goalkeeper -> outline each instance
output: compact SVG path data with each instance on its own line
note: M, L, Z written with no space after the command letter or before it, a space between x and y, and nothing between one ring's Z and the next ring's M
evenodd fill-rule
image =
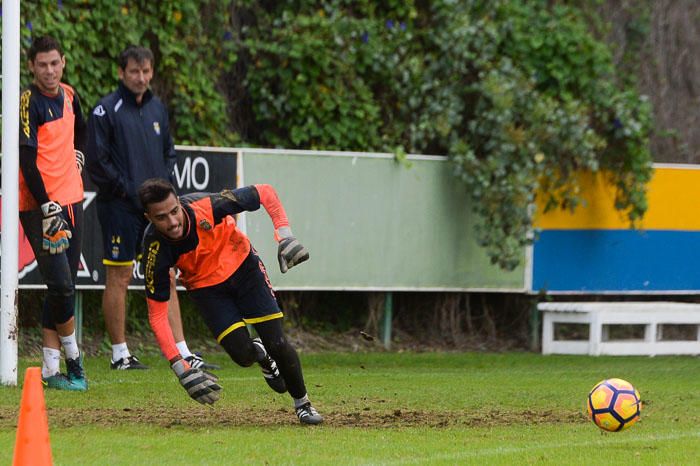
M194 193L178 197L173 186L166 180L152 178L144 182L139 189L139 197L149 223L144 235L143 264L150 323L162 351L190 397L203 404L212 404L218 400L220 387L215 377L188 364L179 354L167 317L170 288L169 269L176 266L181 272L181 279L189 294L217 341L238 365L246 367L258 362L268 385L278 393L288 392L293 399L296 414L301 424L319 424L323 419L312 406L307 394L299 357L283 333L282 315L264 266L248 239L237 227L233 216L243 211L255 211L262 205L271 217L279 247L278 259L282 273L308 259L309 253L293 236L285 211L274 189L268 185L257 185L216 193ZM251 339L245 324L253 325L260 338Z
M82 150L86 139L86 128L78 96L73 88L61 81L66 60L62 47L55 38L44 36L34 39L28 51L28 65L33 78L32 84L22 93L20 101L19 172L19 218L33 250L41 276L47 287L42 317L42 380L46 387L60 390L85 391L88 387L83 366L83 356L79 349L75 333L74 302L75 282L80 261L84 195L81 174L84 162ZM66 373L60 372L61 346L65 353Z

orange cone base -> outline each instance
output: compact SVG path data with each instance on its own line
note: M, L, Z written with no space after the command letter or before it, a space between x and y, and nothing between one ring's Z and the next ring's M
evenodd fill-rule
M20 408L13 462L13 466L26 465L40 466L47 465L52 465L52 459L48 426L48 420L41 377L41 369L37 367L31 367L26 370Z

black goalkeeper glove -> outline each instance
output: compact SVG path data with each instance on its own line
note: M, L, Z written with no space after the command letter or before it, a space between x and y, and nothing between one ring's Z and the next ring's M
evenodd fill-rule
M185 360L181 359L170 365L177 376L182 387L186 390L191 398L202 404L213 404L219 399L221 387L216 383L217 377L207 372L193 368Z
M43 213L42 228L43 237L42 244L42 248L50 254L59 254L69 247L69 239L73 237L67 222L62 215L62 209L60 205L54 201L50 201L41 205L42 215Z
M276 236L279 238L278 255L278 259L281 273L285 273L291 268L309 259L309 252L293 235L289 227L282 227L278 229Z

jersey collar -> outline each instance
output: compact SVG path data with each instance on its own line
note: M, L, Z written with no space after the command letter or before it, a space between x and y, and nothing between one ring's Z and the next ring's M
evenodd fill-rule
M136 101L136 97L134 93L127 88L120 79L118 87L118 91L122 98L127 101L134 106L139 106ZM140 106L142 106L152 99L153 94L150 88L146 90L143 96Z

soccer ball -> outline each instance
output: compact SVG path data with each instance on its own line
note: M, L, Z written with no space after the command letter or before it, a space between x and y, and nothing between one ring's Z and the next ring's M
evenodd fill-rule
M588 395L587 404L588 415L597 426L605 431L618 432L624 430L636 423L639 419L642 406L639 392L627 381L616 378L610 378L602 381L595 385Z

